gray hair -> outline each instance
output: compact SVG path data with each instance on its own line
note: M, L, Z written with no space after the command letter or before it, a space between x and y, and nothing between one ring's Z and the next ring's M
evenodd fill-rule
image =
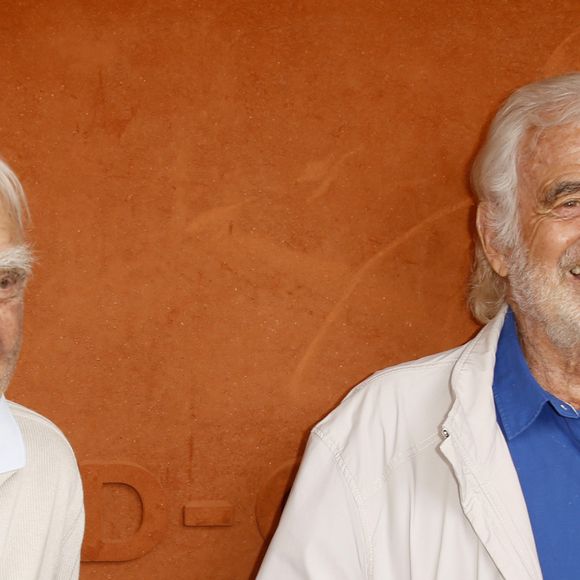
M7 163L0 157L0 202L8 213L18 230L20 234L24 237L25 226L29 219L29 208L25 193L19 179Z
M518 161L522 140L531 131L539 132L547 128L580 122L580 73L572 73L551 78L527 85L514 92L503 104L492 121L485 140L474 161L471 173L471 186L480 203L485 202L488 210L486 217L494 235L498 248L508 252L516 250L520 243L520 231L518 217ZM479 240L476 240L473 267L470 286L469 304L475 318L485 324L494 317L505 302L507 290L507 280L494 272L485 256Z

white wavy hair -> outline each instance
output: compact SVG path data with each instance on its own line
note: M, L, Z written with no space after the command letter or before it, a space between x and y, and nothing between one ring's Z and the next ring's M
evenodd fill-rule
M492 121L485 140L474 161L471 173L471 186L480 203L485 202L488 207L486 217L494 235L497 248L507 252L516 251L520 244L520 230L518 216L518 159L523 138L532 131L539 132L550 127L580 123L580 73L576 72L532 83L516 90L502 105ZM485 324L494 317L506 301L507 281L494 272L485 256L479 240L476 240L473 266L470 285L469 304L475 318Z

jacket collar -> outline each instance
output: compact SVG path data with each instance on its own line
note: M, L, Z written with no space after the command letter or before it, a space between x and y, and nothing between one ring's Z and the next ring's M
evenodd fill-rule
M542 578L527 510L517 474L506 443L497 422L492 387L497 346L506 311L505 306L492 321L484 327L476 337L466 345L454 367L451 378L451 389L454 401L442 428L445 437L440 449L452 466L459 486L460 498L465 514L506 580L538 580Z

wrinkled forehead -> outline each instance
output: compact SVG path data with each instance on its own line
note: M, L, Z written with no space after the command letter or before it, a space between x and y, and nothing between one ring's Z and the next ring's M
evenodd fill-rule
M7 200L0 196L0 251L4 247L24 243L25 235L22 226L17 217L13 208Z
M543 188L558 180L569 179L580 179L580 124L574 124L541 129L534 128L528 131L522 141L518 157L518 178L520 194L531 193L540 193Z
M4 271L8 270L17 271L21 274L27 276L31 273L32 267L34 260L30 248L26 243L22 224L17 215L16 209L5 196L0 195L0 271Z

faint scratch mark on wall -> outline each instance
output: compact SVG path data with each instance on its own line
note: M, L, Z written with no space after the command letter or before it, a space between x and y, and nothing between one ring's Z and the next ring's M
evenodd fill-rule
M302 175L297 181L300 182L310 182L321 181L318 185L306 200L310 202L323 196L328 192L331 185L336 179L342 166L347 159L362 149L358 147L341 155L336 161L333 154L323 161L316 161L308 163Z
M84 131L85 136L99 129L106 133L114 135L119 141L122 138L137 115L137 106L128 100L114 84L110 78L106 78L103 71L103 66L98 71L98 77L93 96L90 118Z
M192 484L194 480L193 465L194 467L194 436L190 428L190 432L188 440L188 480L188 484Z
M186 231L191 234L203 229L216 223L226 222L236 211L245 204L253 200L245 200L240 202L222 206L217 206L199 214L188 224Z
M566 37L554 50L549 56L543 68L546 75L553 76L551 75L562 74L573 71L577 71L580 66L580 48L579 44L580 36L580 29L577 29Z
M299 360L289 381L288 387L290 392L294 393L307 366L319 350L329 328L335 323L345 304L354 292L358 285L370 271L388 255L427 227L452 214L468 207L473 203L469 200L465 200L449 207L443 208L416 224L393 240L362 264L352 276L342 293L310 342Z

